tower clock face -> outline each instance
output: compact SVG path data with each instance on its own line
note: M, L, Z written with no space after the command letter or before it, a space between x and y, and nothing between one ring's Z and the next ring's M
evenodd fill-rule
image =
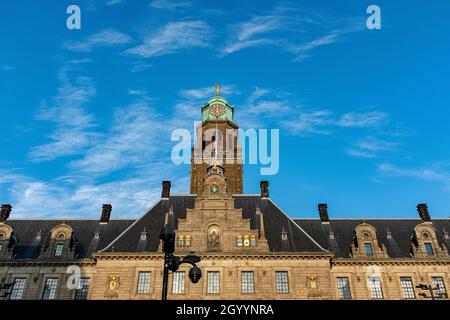
M226 111L225 106L218 104L214 104L216 105L212 105L210 109L211 110L210 112L212 116L218 117L222 116L225 112Z

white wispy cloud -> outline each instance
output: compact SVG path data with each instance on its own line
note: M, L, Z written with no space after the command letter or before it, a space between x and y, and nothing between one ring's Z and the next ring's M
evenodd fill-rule
M336 19L329 17L323 17L314 13L303 11L291 6L279 6L274 9L272 14L253 17L250 20L232 25L230 34L224 45L220 50L222 56L230 54L250 47L267 46L272 46L295 55L293 61L302 61L311 56L314 49L335 43L341 40L343 35L359 31L364 30L364 26L361 19Z
M128 92L129 95L144 96L148 94L148 92L144 90L134 89L129 89Z
M140 72L142 72L151 68L152 66L151 64L142 62L143 61L136 61L138 62L133 62L133 63L132 67L130 71L133 73Z
M440 163L438 164L434 164L428 167L422 167L404 168L394 165L390 163L383 163L378 165L378 171L381 175L389 177L403 177L416 178L421 180L432 181L440 182L444 184L444 189L450 193L450 174L448 170L445 170L444 166Z
M381 156L383 152L390 151L394 151L399 145L399 143L380 139L372 136L370 136L362 139L353 144L350 148L347 148L346 152L350 155L356 157L369 158L373 158Z
M389 115L387 113L380 111L372 111L370 112L358 113L354 112L350 112L345 114L338 120L337 125L344 127L372 127L381 125L387 123L389 119Z
M118 31L114 29L106 29L88 37L84 41L67 42L64 44L64 48L71 51L88 52L96 48L105 47L121 46L132 42L132 38L128 35L124 33Z
M121 0L108 0L104 3L108 6L121 4L125 1Z
M329 134L330 132L329 126L332 122L331 117L331 111L327 110L318 110L314 111L299 111L297 115L293 116L292 119L284 120L280 123L289 130L291 134L302 136L310 134Z
M176 1L162 0L153 0L149 5L150 7L158 9L169 10L177 10L190 7L193 5L189 2Z
M296 56L295 61L302 61L307 58L311 57L311 51L316 48L334 43L339 40L339 32L333 31L332 33L322 36L302 44L296 45L296 44L288 46L288 51L293 52Z
M318 134L324 134L328 133L328 127L333 123L330 110L305 108L298 103L294 103L292 95L286 92L266 88L256 87L249 96L243 106L240 106L237 111L240 121L241 128L260 128L270 126L275 126L282 127L284 132L294 135L302 135L315 133Z
M80 65L87 62L83 60L75 60L67 63L60 71L58 77L62 84L58 89L58 94L51 98L49 103L44 100L37 115L37 120L53 122L56 124L56 129L48 137L51 141L45 144L33 147L29 154L31 160L39 162L51 160L59 157L78 154L85 148L95 142L95 134L89 130L95 126L93 115L86 112L83 107L96 93L96 89L91 78L78 74Z
M233 25L234 33L221 50L222 53L226 55L246 48L265 45L273 45L278 43L278 41L269 37L255 38L256 37L275 31L283 29L285 19L281 16L275 15L269 15L267 16L257 16L246 22L240 23L234 26Z
M98 144L86 151L82 159L70 162L70 168L77 170L84 173L95 174L106 174L127 167L145 164L149 159L149 154L154 154L162 150L166 145L162 143L161 136L165 131L165 127L164 123L160 117L146 101L136 103L124 108L119 108L115 111L114 118L114 123L110 126L111 130L102 136Z
M2 64L4 65L0 65L0 70L7 71L11 71L15 70L15 67L11 66L13 65L6 64Z
M189 89L182 89L180 92L180 96L187 99L194 100L203 100L203 102L215 96L215 86L211 85L211 86ZM230 96L234 95L239 94L239 92L234 85L225 84L220 86L220 94L224 96Z
M202 21L181 21L177 22L170 22L158 30L148 35L141 44L125 51L125 53L145 58L160 56L179 52L194 48L204 48L210 46L209 40L212 34L211 30L208 24Z
M113 218L128 217L137 217L141 215L159 199L161 191L161 172L165 172L163 176L175 182L177 178L171 171L170 167L163 164L159 164L155 162L147 172L142 171L129 177L105 182L93 182L78 180L69 182L57 180L51 181L44 181L16 173L0 172L0 188L6 191L2 193L13 206L12 218L49 218L53 217L64 218L81 218L86 217L99 218L101 211L102 204L110 202L113 206ZM178 183L173 183L179 188Z

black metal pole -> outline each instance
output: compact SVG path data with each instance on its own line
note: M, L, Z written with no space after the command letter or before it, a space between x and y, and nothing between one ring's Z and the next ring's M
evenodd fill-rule
M429 287L429 289L431 296L432 300L435 300L434 292L433 289L431 285L427 286Z
M162 295L162 300L165 301L167 300L168 282L169 272L168 266L169 260L168 253L165 253L164 260L163 282Z

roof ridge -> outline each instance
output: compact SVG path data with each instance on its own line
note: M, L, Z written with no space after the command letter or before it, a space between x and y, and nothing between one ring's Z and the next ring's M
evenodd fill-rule
M15 218L13 219L9 219L6 221L10 222L19 221L92 221L99 222L99 219L93 218L50 218L46 219L42 218ZM132 217L128 218L118 218L108 220L110 221L119 221L132 220L136 220L136 218L130 218Z
M163 201L169 201L165 199L160 199L160 200L155 203L155 204L137 219L128 227L120 234L113 240L104 248L98 251L99 252L103 252L106 250L113 244L118 240L128 231L133 227L141 220L150 212L160 203Z
M331 253L330 251L325 249L313 238L302 228L296 223L294 222L292 218L291 218L274 202L271 198L267 198L280 212L284 215L299 229L317 246L322 250L325 252Z
M383 220L420 220L420 218L330 218L330 221L337 220ZM304 218L294 217L291 219L296 220L319 220L320 222L320 218L310 218L306 217ZM433 218L432 217L431 222L434 220L450 220L450 218Z

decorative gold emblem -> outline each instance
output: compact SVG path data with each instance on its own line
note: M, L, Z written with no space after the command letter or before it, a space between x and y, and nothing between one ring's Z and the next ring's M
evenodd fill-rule
M307 278L308 278L309 286L312 289L316 289L317 287L317 275L313 274L309 274Z
M118 288L119 286L119 278L115 276L109 276L108 281L108 286L109 290L114 290Z

